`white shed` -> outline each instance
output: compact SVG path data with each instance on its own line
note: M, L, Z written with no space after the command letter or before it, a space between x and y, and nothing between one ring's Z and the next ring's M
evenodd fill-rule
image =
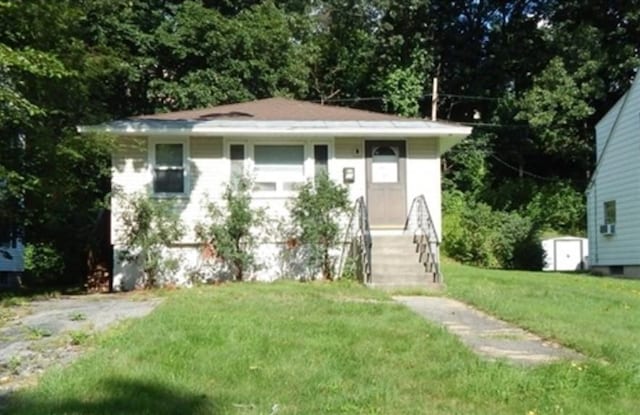
M573 271L588 269L587 257L588 259L588 239L579 237L569 236L545 239L541 242L545 253L545 264L542 271Z

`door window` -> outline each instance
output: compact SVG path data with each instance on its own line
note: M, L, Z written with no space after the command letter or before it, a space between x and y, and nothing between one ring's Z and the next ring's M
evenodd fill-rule
M371 173L371 178L373 183L397 183L399 178L398 176L399 166L399 152L397 147L393 146L379 146L374 148L372 152Z

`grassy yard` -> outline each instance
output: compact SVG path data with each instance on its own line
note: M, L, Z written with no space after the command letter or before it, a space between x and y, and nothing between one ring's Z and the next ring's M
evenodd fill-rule
M307 284L288 282L269 284L236 284L176 291L149 317L125 324L101 337L93 350L71 367L47 372L37 387L19 392L10 403L9 414L425 414L635 414L640 406L640 369L637 350L638 331L639 283L557 275L506 273L449 265L446 269L450 293L569 344L594 357L581 364L560 363L530 369L482 361L442 329L432 326L378 292L345 283Z
M599 358L615 365L634 371L640 381L640 280L629 280L609 278L601 278L580 274L546 273L489 270L449 263L445 267L448 295L462 300L494 315L515 323L545 337L552 338L593 358Z

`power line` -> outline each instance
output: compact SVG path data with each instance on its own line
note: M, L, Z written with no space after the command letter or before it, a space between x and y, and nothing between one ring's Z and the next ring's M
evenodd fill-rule
M322 102L326 103L337 102L348 102L371 101L382 101L386 99L385 97L375 96L369 97L341 98L332 98L324 100L318 99L312 102ZM498 101L502 98L484 96L470 95L454 94L440 93L437 95L441 97L456 98L462 98L472 100L479 100ZM432 94L425 94L416 98L421 99L429 98L433 96Z
M558 179L556 178L545 177L522 169L521 169L510 164L501 159L493 153L488 153L488 155L503 165L519 173L538 179L546 181L555 181Z

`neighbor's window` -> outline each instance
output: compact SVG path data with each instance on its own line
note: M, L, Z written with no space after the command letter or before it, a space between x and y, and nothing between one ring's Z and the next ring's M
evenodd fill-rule
M153 184L154 193L176 193L174 194L184 193L185 187L184 145L181 143L156 143L155 148L154 173Z
M304 170L304 147L301 143L300 145L254 145L254 163L255 185L256 190L263 191L292 191L305 181Z
M608 201L604 202L604 216L605 224L615 224L616 222L616 204L615 200L611 201Z

